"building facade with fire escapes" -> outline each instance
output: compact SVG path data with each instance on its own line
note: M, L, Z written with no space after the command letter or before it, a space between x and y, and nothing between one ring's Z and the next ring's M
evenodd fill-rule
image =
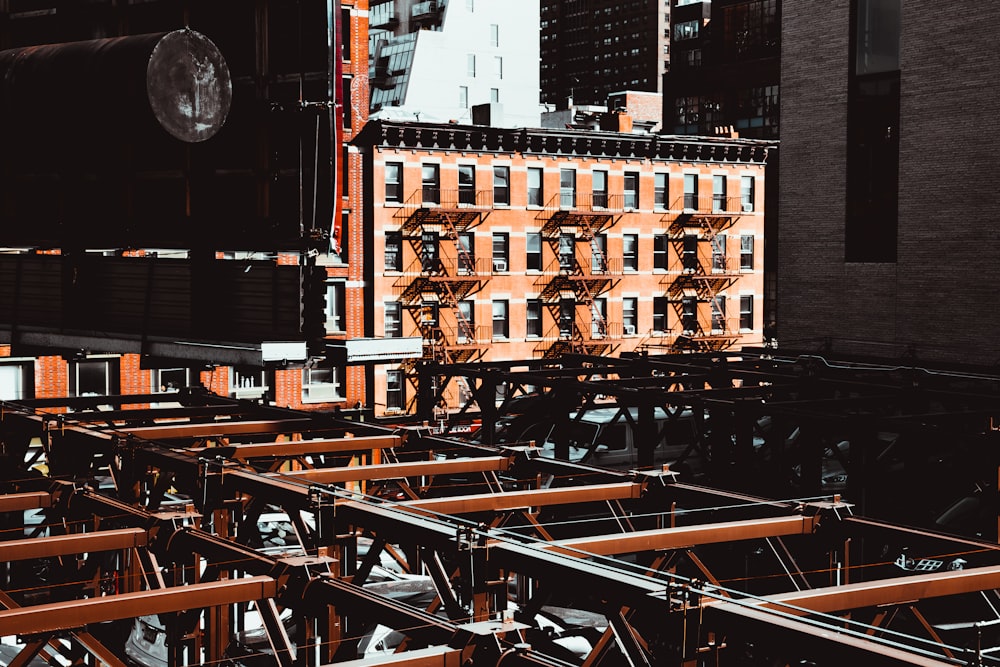
M610 355L633 351L710 351L763 341L763 188L768 142L572 130L514 129L462 125L371 121L354 140L365 170L365 234L368 319L372 336L422 338L422 357L372 367L376 414L406 411L416 394L416 366L425 359L446 363L550 358L569 352ZM455 384L442 393L446 404L457 407L467 400L466 388Z

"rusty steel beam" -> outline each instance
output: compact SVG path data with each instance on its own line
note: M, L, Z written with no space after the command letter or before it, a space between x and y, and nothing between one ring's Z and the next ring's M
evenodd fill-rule
M402 436L396 435L367 436L287 441L247 444L233 444L224 446L225 453L232 458L244 460L265 457L290 457L314 454L349 452L361 452L369 450L401 447L403 440ZM211 447L207 448L190 448L185 450L195 454L210 453L220 447Z
M310 469L278 473L267 473L266 476L306 481L312 483L330 484L352 481L392 479L419 476L428 476L477 472L503 471L509 469L510 457L482 457L480 458L465 458L440 461L426 461L329 468Z
M909 666L916 665L924 667L945 667L956 664L941 655L933 655L928 651L866 636L824 623L810 623L806 620L788 616L752 606L728 603L705 607L702 627L706 629L721 628L752 637L755 644L763 646L777 646L788 651L789 647L806 645L815 652L820 652L831 661L822 664L841 664L878 665L882 667Z
M641 495L645 485L638 483L613 483L564 488L538 489L491 494L481 494L399 502L398 505L407 509L418 509L436 513L459 514L496 510L508 510L527 507L544 506L629 499L638 499Z
M30 492L23 493L0 495L0 512L7 512L20 511L51 507L52 499L50 494L45 492Z
M254 434L263 433L306 432L316 427L316 420L305 418L282 420L233 420L194 424L179 424L121 428L120 432L126 433L148 440L161 440L185 438L201 438L205 437Z
M63 535L6 541L0 542L0 562L10 562L52 556L60 556L147 546L148 540L147 531L139 528L130 528Z
M903 576L774 595L759 599L740 601L739 605L779 611L785 614L800 616L816 613L833 613L860 608L899 604L916 600L992 590L1000 588L1000 565L928 574ZM709 602L704 606L721 606L738 604L734 602Z
M752 520L727 522L603 535L555 541L542 547L550 550L573 555L587 556L592 554L611 555L657 550L678 549L697 545L800 534L811 534L820 521L818 515L765 518Z
M401 653L393 653L350 660L337 663L337 667L379 667L383 666L400 667L460 667L463 662L463 650L444 646L434 646L426 648L409 650Z
M83 627L90 624L154 614L169 613L240 602L256 601L275 597L278 583L270 577L258 576L246 578L180 586L170 588L44 604L0 611L0 636L54 632Z

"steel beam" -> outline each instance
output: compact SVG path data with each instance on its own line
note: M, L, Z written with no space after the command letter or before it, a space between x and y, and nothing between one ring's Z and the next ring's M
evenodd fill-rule
M249 444L231 444L223 447L191 448L186 450L194 454L210 454L217 449L219 453L225 452L229 457L242 460L265 457L289 457L330 453L360 452L372 450L400 447L404 441L401 435L380 435L378 436L366 436L286 441Z
M109 530L6 541L0 542L0 562L9 562L47 557L115 550L147 546L148 540L147 531L139 528Z
M256 601L275 597L278 583L269 576L254 577L180 586L171 588L37 605L0 611L0 636L54 632L83 627L89 624L163 613L170 613L234 603Z
M409 650L405 652L366 657L337 663L337 667L380 667L384 666L399 667L460 667L463 662L462 651L445 646L434 646L429 648Z
M639 531L628 533L621 533L555 541L542 547L546 549L572 555L586 556L591 554L612 555L658 550L678 549L697 545L800 534L811 534L820 521L818 515L768 518Z
M772 611L733 603L724 603L703 608L702 629L707 630L725 628L727 634L744 635L760 646L776 646L779 655L793 657L796 651L803 650L824 656L824 664L876 664L882 667L897 667L917 665L923 667L947 667L956 664L941 655L935 655L929 650L924 650L866 636L858 632L850 632L836 625L785 616Z
M1000 565L962 570L905 576L774 595L754 600L735 602L710 602L706 606L730 605L751 606L764 609L778 610L786 614L800 616L816 613L832 613L860 608L900 604L917 600L990 590L1000 588Z
M640 483L613 483L607 484L562 488L538 489L492 494L481 494L409 501L403 501L397 504L407 509L415 509L438 513L459 514L498 510L508 510L527 507L545 506L614 500L635 499L640 498L645 485Z
M481 458L465 458L440 461L427 461L330 468L323 468L277 473L266 473L267 477L300 480L311 483L328 484L367 480L383 480L419 476L430 476L479 472L502 471L509 469L510 459L506 457L483 457Z
M50 494L45 492L31 492L24 493L0 495L0 512L12 512L51 507L52 498Z
M120 431L148 440L161 440L185 438L201 438L205 437L288 432L303 432L317 429L316 420L305 418L283 420L233 420L194 424L179 424L121 428Z

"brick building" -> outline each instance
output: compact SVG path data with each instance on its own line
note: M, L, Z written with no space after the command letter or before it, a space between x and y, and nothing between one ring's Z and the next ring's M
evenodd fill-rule
M365 252L369 336L422 339L422 358L448 362L543 358L567 352L610 354L647 349L713 350L762 340L764 162L769 144L753 140L686 138L591 131L513 130L486 127L373 121L354 140L365 171ZM414 358L370 366L370 401L378 412L405 410L414 395ZM450 406L467 398L457 384L443 393Z
M779 312L782 343L798 347L823 345L859 353L992 363L1000 355L994 329L992 273L1000 261L1000 252L989 240L989 214L997 194L981 180L993 172L1000 140L990 128L1000 109L991 78L997 67L993 46L1000 21L1000 8L991 5L967 16L941 14L931 2L843 0L807 7L786 4L783 15L782 134Z

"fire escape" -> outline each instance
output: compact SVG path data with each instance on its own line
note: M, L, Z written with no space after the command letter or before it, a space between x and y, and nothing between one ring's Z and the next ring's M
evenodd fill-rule
M610 323L600 306L599 296L611 288L622 275L622 260L608 258L601 235L616 223L624 212L622 195L599 193L584 195L564 193L554 197L535 218L542 223L541 234L543 241L551 247L554 259L546 265L535 283L544 306L550 315L551 326L545 330L533 351L535 357L550 358L571 352L595 355L611 354L622 336L621 323Z
M700 352L721 350L732 346L739 338L738 319L727 316L724 301L719 299L719 294L735 283L739 276L737 261L727 252L725 230L731 227L742 214L741 198L717 194L699 196L688 193L674 205L673 210L680 212L667 215L670 242L675 251L675 259L663 281L668 299L680 325L680 332L673 340L671 350Z
M492 207L492 192L463 189L450 191L425 187L410 196L393 217L399 221L403 239L414 250L415 258L405 269L393 285L395 296L409 314L424 341L422 359L451 364L478 361L489 347L492 334L492 327L476 325L475 311L469 298L483 289L491 275L490 258L476 258L469 231L482 224ZM416 390L418 360L411 360L405 365L406 377Z

